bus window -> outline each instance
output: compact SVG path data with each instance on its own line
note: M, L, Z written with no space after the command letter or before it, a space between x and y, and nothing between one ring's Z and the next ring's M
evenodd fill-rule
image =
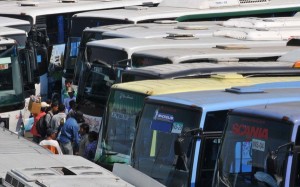
M210 131L208 132L215 131L222 131L224 127L226 121L227 115L227 110L223 111L220 111L208 112L205 119L204 127L204 131Z
M1 58L0 59L0 70L1 74L0 83L0 89L1 91L6 90L12 90L13 88L12 70L11 61L10 57L3 57Z
M147 57L140 56L136 56L132 55L132 66L136 68L149 66L156 65L167 64L171 64L172 62L170 60L166 59L158 59Z

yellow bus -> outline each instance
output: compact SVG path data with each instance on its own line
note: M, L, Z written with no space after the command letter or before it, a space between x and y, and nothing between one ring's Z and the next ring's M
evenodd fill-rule
M177 79L155 80L148 80L124 83L116 84L112 86L106 107L106 110L103 116L101 129L99 130L100 127L91 127L96 131L100 131L97 149L95 158L95 162L106 168L111 170L114 163L123 163L130 164L130 151L133 140L135 136L136 123L137 115L143 106L145 97L152 95L155 95L172 93L210 90L216 90L228 88L235 86L246 86L255 84L275 82L283 82L300 81L300 76L274 77L244 77L241 75L232 73L230 74L221 74L213 75L209 78L189 79Z

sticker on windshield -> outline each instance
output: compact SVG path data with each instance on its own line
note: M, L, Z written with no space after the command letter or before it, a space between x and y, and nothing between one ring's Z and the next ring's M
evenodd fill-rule
M264 153L265 149L265 141L260 140L256 139L252 139L252 149L254 150L263 151Z
M171 133L181 134L183 127L183 123L179 122L174 122L172 126L172 130Z
M175 122L174 121L174 116L170 114L162 113L161 113L157 110L156 109L155 114L153 118L154 120L163 121L171 123Z
M0 58L0 70L8 69L9 67L9 63L10 65L11 61L10 57L2 57L4 58Z

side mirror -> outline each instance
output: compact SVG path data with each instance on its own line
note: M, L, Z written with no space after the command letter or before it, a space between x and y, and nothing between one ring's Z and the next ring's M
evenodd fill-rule
M183 146L183 144L184 138L180 137L176 139L174 143L174 154L178 156L180 156L184 155Z
M91 63L89 62L85 62L84 65L85 63L86 70L90 70L92 67Z
M266 162L267 172L268 173L272 175L274 175L276 173L277 169L277 156L275 152L273 151L272 151L268 154Z

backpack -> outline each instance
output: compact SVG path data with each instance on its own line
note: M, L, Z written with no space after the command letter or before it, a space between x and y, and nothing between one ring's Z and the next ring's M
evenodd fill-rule
M46 115L42 116L36 123L36 127L37 131L41 136L43 139L46 135L47 129L47 123L45 117L46 119Z
M53 115L51 112L48 112L47 114L43 116L37 121L36 126L37 131L41 136L42 138L46 137L48 127L49 128L50 128L49 125L50 124L47 124L46 117L49 113L50 116L50 120L49 123L51 122Z

